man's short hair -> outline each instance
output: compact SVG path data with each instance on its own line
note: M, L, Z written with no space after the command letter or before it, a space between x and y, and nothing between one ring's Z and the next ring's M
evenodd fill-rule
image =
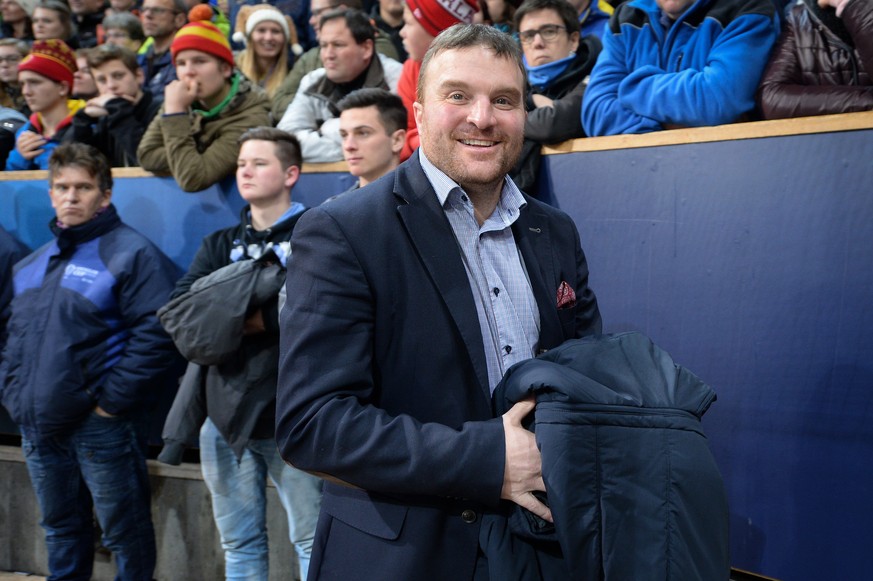
M108 160L100 151L93 146L78 142L70 142L58 145L52 153L48 163L48 176L49 186L53 183L54 175L60 170L71 166L80 168L86 171L92 178L96 178L101 191L111 190L113 185L111 170Z
M33 8L44 8L55 12L59 14L59 19L64 30L62 38L63 40L67 40L73 35L72 16L72 12L70 8L66 3L59 0L42 0Z
M137 59L137 55L131 50L125 47L113 45L103 44L89 50L86 55L88 66L92 69L97 68L111 61L116 60L121 61L128 70L135 74L140 68Z
M519 30L521 20L526 15L543 10L551 10L557 13L563 22L568 34L579 31L578 15L576 9L566 0L525 0L517 9L514 16L514 29Z
M30 48L27 42L14 38L8 37L6 38L0 38L0 47L7 46L12 46L16 48L22 58L26 57L30 52Z
M326 22L340 18L344 19L347 26L350 31L352 36L357 44L362 44L367 40L375 41L375 28L369 17L362 10L352 9L337 9L325 12L322 16L319 22L319 27L323 27Z
M407 128L408 118L407 110L401 98L397 95L381 88L362 88L352 92L337 103L337 108L340 113L349 109L366 108L372 106L377 108L380 120L388 135L392 135L395 131Z
M281 165L283 170L293 166L301 167L303 162L300 143L294 135L285 131L271 127L262 126L249 129L242 134L238 140L240 147L244 143L251 140L266 141L273 142L275 147L275 154Z
M338 6L343 6L347 9L363 10L363 4L362 0L331 0L329 3L331 10L340 7Z
M107 16L103 19L102 24L104 30L115 29L124 30L130 39L135 41L144 42L146 39L140 19L130 12L122 12Z
M527 75L519 45L511 36L489 25L481 24L456 24L442 32L433 40L422 60L416 92L417 99L422 102L427 70L432 59L439 54L451 50L458 50L476 47L483 47L494 51L497 57L513 62L519 69L522 78L526 79Z

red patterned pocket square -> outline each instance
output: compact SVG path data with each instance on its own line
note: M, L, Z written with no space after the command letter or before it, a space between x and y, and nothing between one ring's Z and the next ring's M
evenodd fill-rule
M565 281L562 281L557 291L557 309L572 308L576 306L576 297L574 289Z

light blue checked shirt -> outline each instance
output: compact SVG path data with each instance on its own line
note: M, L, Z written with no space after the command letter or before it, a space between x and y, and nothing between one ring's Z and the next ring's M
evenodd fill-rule
M499 203L494 212L480 228L475 216L473 204L460 186L430 162L419 149L421 164L451 225L462 256L476 306L486 357L490 389L492 393L508 368L515 363L533 357L538 345L540 326L539 314L523 260L515 242L511 227L526 203L521 193L511 179L506 176Z

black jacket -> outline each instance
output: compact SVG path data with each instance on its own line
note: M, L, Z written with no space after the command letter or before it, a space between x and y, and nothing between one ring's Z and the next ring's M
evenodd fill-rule
M767 66L757 93L758 105L765 120L873 110L873 0L850 0L838 19L833 8L822 9L812 0L807 0L804 4L795 6L788 15L785 28Z
M699 421L717 395L688 370L674 364L671 357L638 332L571 340L539 357L512 366L495 392L496 414L502 414L514 403L534 393L537 401L534 429L542 455L543 475L555 524L551 526L519 508L510 516L508 528L498 520L491 538L492 553L488 554L492 578L541 579L714 581L729 578L728 533L729 514L722 481Z
M251 226L248 206L242 209L240 225L215 232L205 237L187 273L178 282L170 302L159 311L159 317L181 352L191 363L164 426L165 447L159 459L170 464L179 463L185 445L196 441L197 431L208 414L239 458L250 439L273 437L275 429L275 405L278 359L278 315L277 296L285 277L285 269L278 264L274 253L288 253L293 229L302 213L298 213L266 230L258 232ZM243 328L247 317L257 309L261 310L266 329L263 333L243 336Z
M86 114L84 108L78 111L73 118L72 138L74 141L86 143L95 147L107 156L112 167L138 167L137 148L142 137L161 105L160 101L156 100L148 90L144 90L141 100L135 105L122 98L113 99L106 104L108 115L98 118L93 118Z

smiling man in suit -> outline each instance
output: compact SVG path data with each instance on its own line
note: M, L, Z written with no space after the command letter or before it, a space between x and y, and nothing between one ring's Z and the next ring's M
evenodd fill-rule
M507 367L577 336L600 332L600 317L575 225L564 213L524 196L506 175L520 154L524 124L524 70L518 48L509 36L483 25L461 25L445 31L434 41L422 63L415 113L421 136L421 149L390 175L301 217L292 242L294 252L287 282L287 303L283 312L277 412L277 443L289 463L327 478L309 579L487 579L488 565L479 545L482 518L510 500L549 520L551 512L532 493L544 490L539 453L532 434L520 426L534 402L521 402L502 417L493 418L490 396Z

